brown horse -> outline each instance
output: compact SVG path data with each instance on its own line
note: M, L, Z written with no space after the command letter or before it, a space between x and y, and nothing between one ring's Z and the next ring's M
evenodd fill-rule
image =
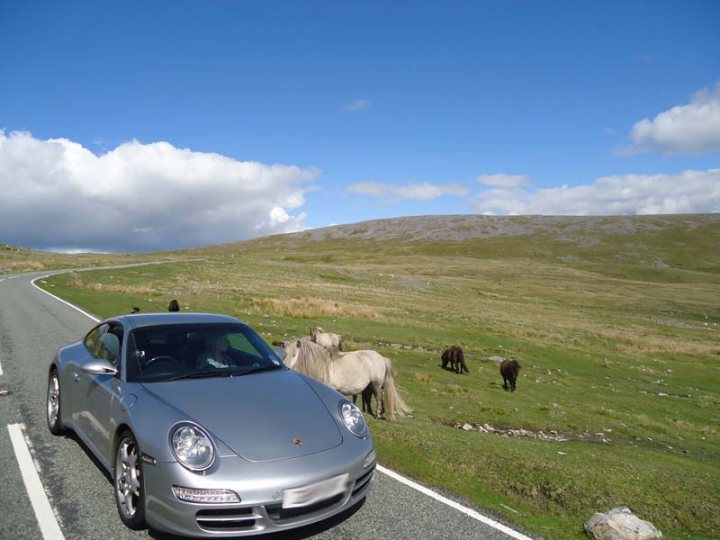
M450 365L449 369L459 374L464 372L470 373L466 365L462 348L456 346L452 346L441 354L442 367L444 369L448 369L448 364Z
M516 383L518 375L522 367L517 360L503 360L500 365L500 373L503 378L503 389L507 391L509 389L514 392L516 388Z
M370 384L362 391L361 396L362 408L362 412L367 412L374 416L372 409L372 396L374 395L373 390L372 384ZM356 404L357 394L352 395L354 405ZM378 407L381 405L378 403Z

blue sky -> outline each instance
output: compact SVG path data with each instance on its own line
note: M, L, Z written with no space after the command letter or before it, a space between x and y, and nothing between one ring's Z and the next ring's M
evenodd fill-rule
M135 251L238 240L260 235L378 218L428 214L616 214L720 211L720 5L714 1L647 1L285 2L265 1L45 2L0 0L0 190L0 242L37 248Z

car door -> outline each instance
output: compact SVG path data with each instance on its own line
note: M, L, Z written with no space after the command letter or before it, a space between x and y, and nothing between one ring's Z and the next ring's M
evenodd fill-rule
M122 381L120 375L120 363L124 335L122 326L116 323L106 323L98 327L85 338L91 359L105 359L118 370L118 375L94 374L78 369L74 374L74 384L78 398L76 413L83 439L105 465L111 466L112 439L115 428L111 423L122 392Z

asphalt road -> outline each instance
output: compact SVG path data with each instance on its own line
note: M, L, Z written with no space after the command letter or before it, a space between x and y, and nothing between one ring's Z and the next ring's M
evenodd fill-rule
M47 430L44 412L48 364L57 348L82 338L94 323L88 316L33 287L30 280L44 274L0 275L0 539L41 539L60 538L39 523L56 522L64 539L162 539L175 538L153 531L132 531L124 527L117 514L110 480L77 439L71 436L54 437ZM306 528L290 534L259 536L268 540L311 538L343 540L362 539L424 540L471 539L498 540L511 538L528 539L520 533L507 533L485 523L476 511L488 516L483 510L453 507L401 482L382 472L378 472L366 502L344 519ZM17 450L12 441L12 432L21 429L37 472L52 509L34 511L30 493L22 474Z

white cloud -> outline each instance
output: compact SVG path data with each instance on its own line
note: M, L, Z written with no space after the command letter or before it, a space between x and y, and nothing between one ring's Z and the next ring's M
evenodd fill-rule
M347 112L356 112L363 109L369 107L369 102L364 99L358 99L351 102L347 103L343 106L343 110Z
M592 184L532 190L512 188L500 188L481 191L471 202L478 212L487 214L532 215L616 215L694 213L720 213L720 168L705 171L691 170L676 174L607 176L596 179Z
M646 118L635 123L630 135L634 143L621 153L658 152L664 154L679 154L713 152L720 152L720 82L711 93L706 90L698 91L691 99L689 104L674 107L659 114L652 120Z
M478 181L482 184L487 185L505 188L520 187L518 186L528 185L531 183L529 178L523 175L493 174L495 175L482 175L478 177Z
M38 140L28 133L0 131L0 220L1 242L19 246L41 248L65 248L122 251L156 250L234 241L262 235L295 231L303 228L304 213L292 215L292 211L304 206L307 184L319 176L319 170L282 165L239 161L219 154L195 152L177 148L166 142L143 144L137 141L125 143L102 155L97 155L77 143L64 139Z
M458 195L462 196L467 194L467 190L458 184L444 185L431 184L427 182L419 183L411 183L404 185L397 185L372 182L365 182L352 185L347 190L352 193L371 196L391 201L409 200L428 201L446 195Z

